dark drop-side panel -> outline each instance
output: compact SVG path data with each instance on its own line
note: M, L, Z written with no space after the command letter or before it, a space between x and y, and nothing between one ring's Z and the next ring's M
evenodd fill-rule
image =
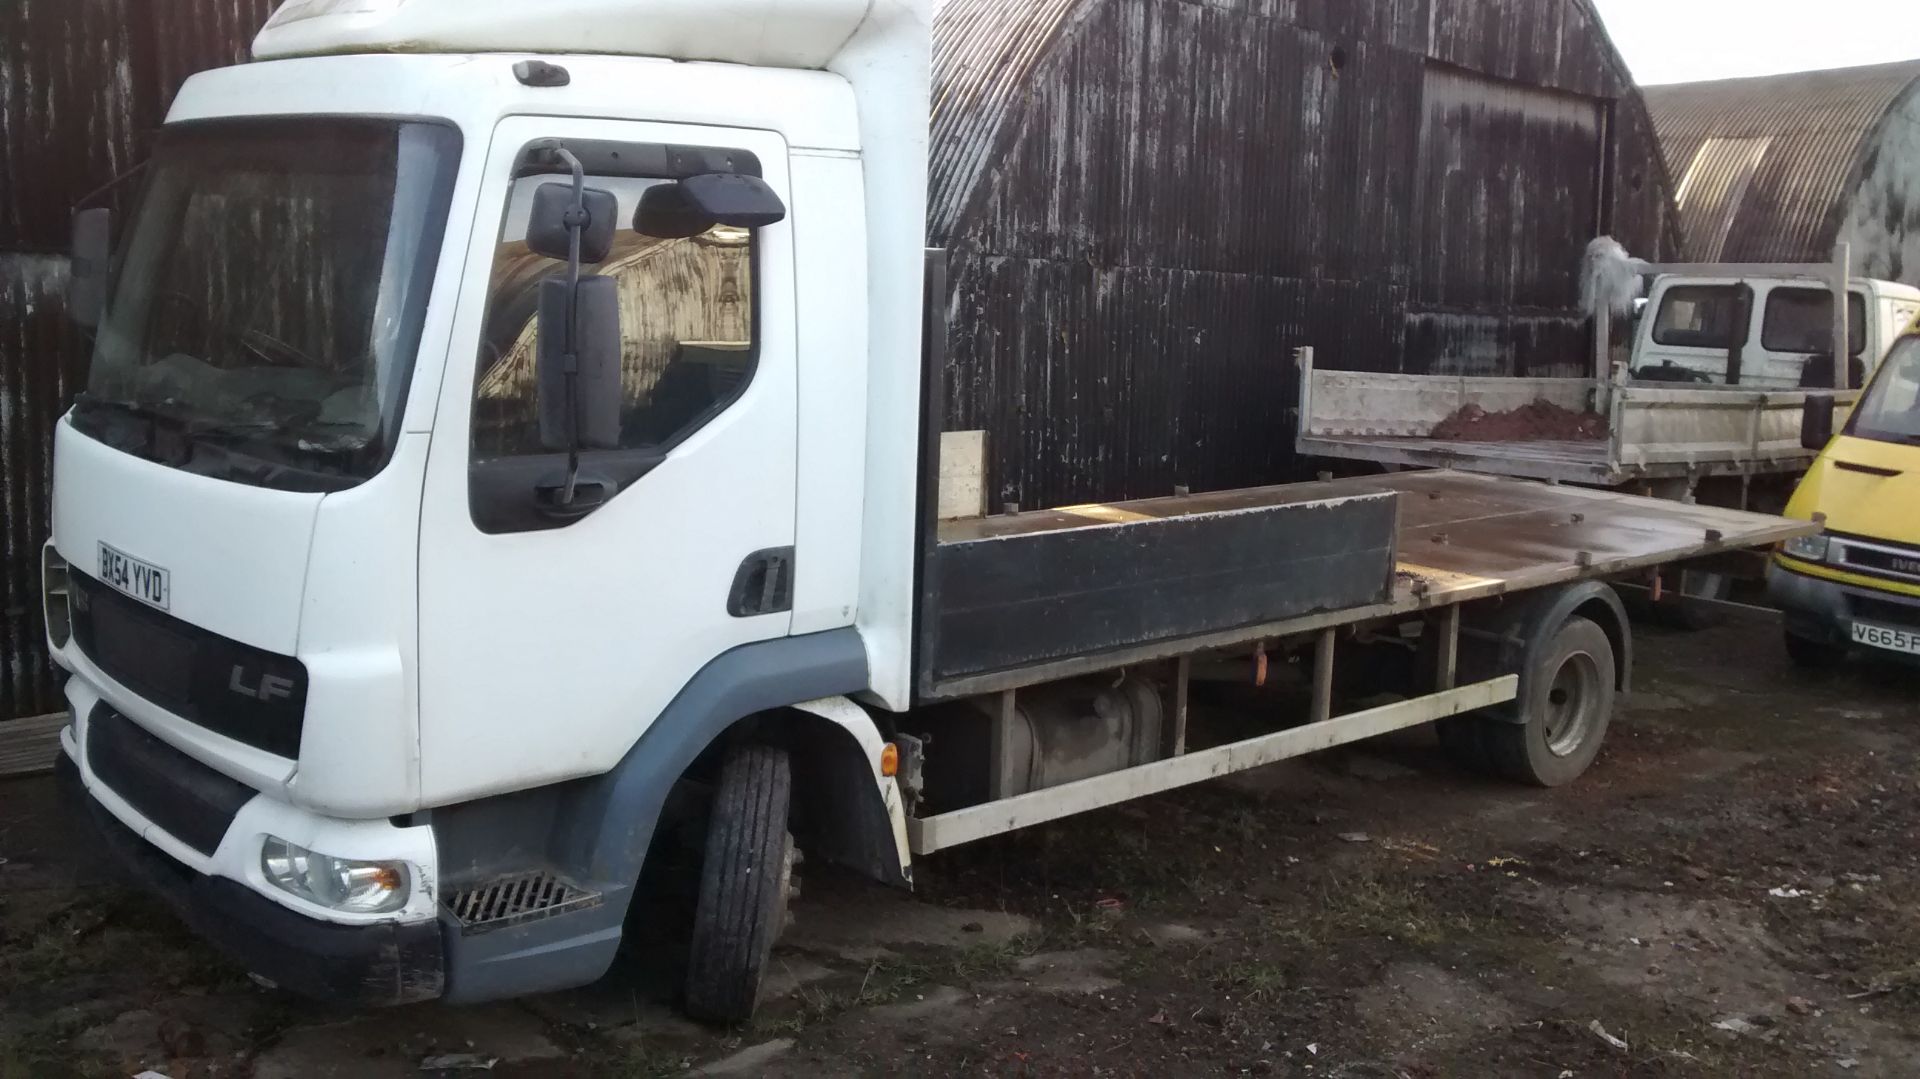
M928 617L933 620L921 685L928 691L944 680L1292 618L1320 611L1382 603L1390 598L1395 566L1397 496L1389 491L1164 517L1141 514L1137 520L943 541L931 555Z

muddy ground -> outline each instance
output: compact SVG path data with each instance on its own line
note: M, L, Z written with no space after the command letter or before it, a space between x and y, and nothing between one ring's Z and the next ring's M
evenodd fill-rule
M1690 635L1642 629L1640 683L1593 774L1563 792L1517 789L1455 772L1424 731L1273 768L924 861L915 899L815 872L808 878L795 929L778 954L777 998L750 1028L710 1031L675 1017L658 966L638 956L591 990L466 1010L429 1006L359 1015L321 1010L253 984L143 900L88 875L46 780L0 785L0 1076L135 1075L247 1077L478 1075L514 1076L821 1075L1092 1076L1283 1075L1341 1077L1708 1075L1920 1075L1920 675L1858 666L1825 681L1792 672L1765 621Z

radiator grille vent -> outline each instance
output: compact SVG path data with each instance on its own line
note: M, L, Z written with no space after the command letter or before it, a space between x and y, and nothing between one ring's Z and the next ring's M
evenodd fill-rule
M491 930L524 923L596 905L602 900L599 893L588 891L549 871L542 870L502 877L458 891L447 902L447 908L468 932Z

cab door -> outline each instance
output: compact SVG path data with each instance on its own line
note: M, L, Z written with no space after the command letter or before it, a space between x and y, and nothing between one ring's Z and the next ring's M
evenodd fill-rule
M690 237L661 239L634 232L633 215L642 191L682 174L715 171L756 172L791 207L786 144L774 133L680 125L517 117L502 121L494 133L435 422L421 526L419 715L422 788L427 804L440 804L607 771L619 760L695 673L724 651L789 633L795 528L796 348L791 220L755 230L714 228ZM620 202L619 229L607 261L589 269L617 280L622 324L621 445L583 454L580 479L605 499L589 513L562 516L550 511L552 485L564 476L565 458L540 447L533 375L537 283L565 266L529 253L523 241L534 187L568 179L537 152L551 139L584 161L588 185L612 191Z

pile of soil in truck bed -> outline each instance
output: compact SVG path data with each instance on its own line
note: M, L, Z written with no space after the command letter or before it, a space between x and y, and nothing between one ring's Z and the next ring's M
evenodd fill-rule
M1531 404L1505 412L1490 413L1476 404L1468 404L1445 419L1432 430L1429 437L1437 440L1500 442L1552 441L1603 441L1609 436L1606 418L1594 412L1575 412L1538 398Z

